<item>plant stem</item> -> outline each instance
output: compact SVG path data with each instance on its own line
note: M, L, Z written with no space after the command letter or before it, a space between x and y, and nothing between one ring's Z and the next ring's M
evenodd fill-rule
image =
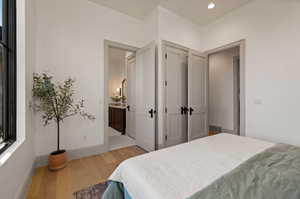
M61 120L57 119L57 151L61 150L60 149L60 121Z

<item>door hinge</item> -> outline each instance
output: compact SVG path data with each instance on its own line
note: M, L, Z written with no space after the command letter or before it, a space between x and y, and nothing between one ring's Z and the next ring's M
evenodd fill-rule
M169 58L168 57L167 53L165 53L165 59Z
M165 113L167 113L167 108L165 108Z
M165 135L165 141L167 141L168 137L169 136Z
M167 81L165 81L165 86L167 86Z

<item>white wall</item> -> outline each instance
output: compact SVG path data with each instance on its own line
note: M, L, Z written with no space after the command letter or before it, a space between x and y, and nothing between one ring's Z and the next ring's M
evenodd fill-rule
M159 25L158 27L159 19L159 8L156 8L151 12L144 18L143 23L142 21L144 28L143 26L143 30L144 44L146 45L153 41L158 42L158 31Z
M164 8L160 7L158 7L158 32L159 40L165 40L176 43L189 48L196 50L200 50L202 46L200 32L201 34L201 27L182 17Z
M0 164L0 198L13 199L19 197L23 192L23 186L26 182L31 172L35 156L34 147L34 137L32 127L33 127L32 112L29 107L29 102L31 99L31 87L32 73L35 65L34 60L35 49L34 39L35 35L34 30L35 11L34 0L29 0L25 1L21 0L17 0L17 108L17 142L1 155L0 160L4 160L2 155L9 157L3 164Z
M234 128L234 78L233 61L233 57L238 55L239 51L239 48L234 48L227 50L213 54L209 56L209 125L219 126L223 129L234 131Z
M118 88L122 88L122 82L126 76L126 51L115 48L109 48L109 94L110 97L114 96L116 93L116 89Z
M103 144L104 138L104 50L104 39L110 40L138 47L143 45L144 38L141 32L143 26L143 22L86 0L39 0L37 3L37 71L48 71L55 75L56 79L62 80L70 76L76 78L75 88L77 92L77 96L85 97L87 110L95 115L97 119L93 122L83 120L77 117L66 120L63 124L62 129L62 146L68 150L81 148ZM36 120L36 149L37 155L45 155L56 149L56 130L54 125L43 127L39 117L37 115Z
M246 39L246 81L246 135L252 137L256 137L277 142L284 142L300 146L299 123L299 116L300 108L299 104L300 98L299 86L300 82L299 76L300 72L300 58L299 53L300 39L299 35L300 29L300 2L296 0L256 0L234 11L205 28L206 29L202 34L202 50L208 50L242 39Z

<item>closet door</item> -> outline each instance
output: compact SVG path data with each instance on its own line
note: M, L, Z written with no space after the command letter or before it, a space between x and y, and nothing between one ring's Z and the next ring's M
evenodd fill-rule
M135 55L134 55L127 58L127 102L126 121L126 131L127 135L133 138L135 138L136 131L135 122L136 107L135 100L135 93L136 87L135 89L136 81L136 62Z
M165 145L170 146L182 143L187 141L187 116L183 110L187 105L187 52L182 50L170 47L166 47L166 96L165 95L166 100L166 140Z
M207 64L207 59L205 55L201 53L190 50L189 54L188 65L188 106L189 110L188 119L188 140L190 141L199 138L204 137L208 135L208 117L207 98L208 84L207 71L208 73Z
M150 44L137 51L136 56L136 141L137 145L146 150L151 151L155 150L155 124L156 118L155 89L156 85L155 82L155 78L156 48L154 42Z

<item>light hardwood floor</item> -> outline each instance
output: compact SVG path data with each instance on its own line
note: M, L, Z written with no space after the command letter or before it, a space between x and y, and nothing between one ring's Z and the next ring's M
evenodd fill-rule
M75 192L93 185L106 181L107 179L118 165L123 161L131 157L132 157L146 153L144 150L136 146L133 146L115 150L98 155L70 161L65 169L55 172L49 171L46 167L38 168L34 175L27 195L27 199L68 199L72 198L72 194Z

